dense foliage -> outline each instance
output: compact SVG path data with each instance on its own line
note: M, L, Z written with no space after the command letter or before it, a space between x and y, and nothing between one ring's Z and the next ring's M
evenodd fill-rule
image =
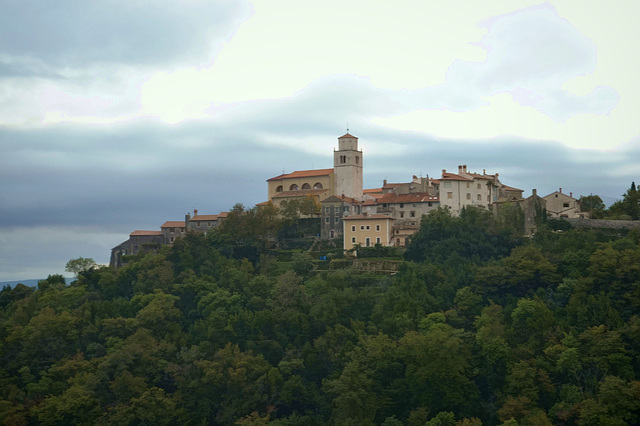
M158 253L135 257L122 269L99 268L81 272L77 281L67 286L61 276L51 276L33 289L20 285L0 291L0 421L14 425L124 424L303 425L478 425L482 424L563 425L633 424L640 422L640 233L617 234L591 230L552 231L544 228L528 241L515 234L513 229L479 210L467 211L458 219L438 210L426 218L395 275L366 273L353 269L316 271L317 262L306 253L296 253L286 263L276 258L267 243L277 231L272 225L273 215L251 211L233 216L226 226L208 235L190 234Z

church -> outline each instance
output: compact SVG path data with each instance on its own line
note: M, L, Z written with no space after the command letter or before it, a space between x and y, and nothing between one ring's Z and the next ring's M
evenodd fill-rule
M358 148L358 138L348 133L338 138L338 150L334 150L334 167L329 169L307 170L294 172L273 177L267 180L268 186L268 200L278 208L283 201L305 197L312 197L319 202L332 196L343 196L361 201L363 196L363 153Z

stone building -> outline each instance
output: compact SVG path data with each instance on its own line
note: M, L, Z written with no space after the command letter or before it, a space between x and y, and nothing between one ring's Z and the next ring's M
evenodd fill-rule
M117 268L123 266L122 257L126 255L134 255L143 252L157 251L164 242L164 238L161 231L156 231L136 230L129 235L129 239L115 247L111 251L110 266Z
M331 239L343 237L343 226L342 219L347 216L357 215L360 214L361 203L357 200L353 198L345 196L337 196L333 195L321 201L321 226L320 237L323 239Z

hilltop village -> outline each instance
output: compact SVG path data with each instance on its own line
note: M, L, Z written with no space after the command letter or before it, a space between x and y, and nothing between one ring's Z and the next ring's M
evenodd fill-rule
M578 200L560 189L543 197L538 196L534 188L530 196L524 198L523 190L501 183L498 173L488 174L483 168L482 173L472 172L467 165L459 165L454 173L443 169L440 178L418 177L414 175L410 181L405 183L390 183L384 180L379 188L363 189L364 158L356 137L348 133L338 138L338 148L333 151L333 168L296 171L267 179L268 200L256 206L263 207L270 204L278 208L293 200L313 200L320 210L308 217L320 217L318 233L321 239L343 239L343 250L349 250L358 245L365 247L379 244L385 246L406 246L410 237L419 229L421 216L440 207L447 207L453 216L457 216L465 206L472 206L497 213L505 203L518 203L524 214L524 233L532 233L535 227L536 216L545 211L548 217L577 218L584 217ZM187 214L184 221L167 221L157 230L136 230L129 235L129 239L112 249L110 265L115 267L122 266L122 256L137 253L149 246L170 245L187 232L206 232L214 228L228 216L227 212L201 215L196 208L192 214Z

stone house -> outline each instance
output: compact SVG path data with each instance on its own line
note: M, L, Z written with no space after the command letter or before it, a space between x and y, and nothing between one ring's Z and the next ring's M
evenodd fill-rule
M588 216L588 213L580 211L580 204L579 200L573 197L572 193L566 194L562 192L562 188L558 188L560 189L544 197L546 205L547 216L553 218L584 218Z
M362 214L342 218L343 223L344 247L345 250L351 250L357 243L363 247L370 247L376 244L380 244L384 246L389 246L393 245L392 236L394 218L387 215L381 214L367 215L369 214Z
M111 249L110 266L116 268L123 266L122 256L129 255L134 255L143 252L157 251L164 242L164 238L161 231L156 231L136 230L129 235L129 239Z

